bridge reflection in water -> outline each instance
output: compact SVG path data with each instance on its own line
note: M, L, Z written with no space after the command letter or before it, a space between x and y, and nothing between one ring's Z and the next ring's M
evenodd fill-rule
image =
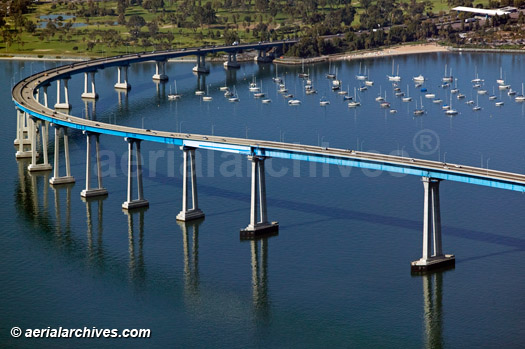
M72 211L72 194L75 183L56 185L49 184L50 172L29 172L27 169L30 159L19 159L18 167L17 205L21 213L38 228L39 233L45 235L59 249L64 248L68 252L74 252L73 256L81 256L84 249L89 261L94 267L116 262L114 258L109 258L107 248L104 250L104 202L108 196L101 196L82 198L85 208L86 220L85 240L81 239L72 229L71 221ZM127 216L128 262L126 266L120 265L112 266L111 269L122 270L126 269L129 281L136 285L142 285L148 282L144 253L145 241L145 214L147 207L131 211L123 209L122 212ZM241 240L240 243L250 248L251 254L250 262L251 268L252 303L256 316L268 319L269 315L268 286L268 237ZM199 230L204 218L187 222L176 221L182 235L184 293L190 302L200 302L199 241ZM53 192L54 208L49 207L50 188Z
M93 265L101 265L108 262L115 263L112 258L107 258L108 252L103 247L104 212L103 208L105 197L83 198L86 210L86 242L78 241L71 229L71 195L74 184L53 186L48 183L49 174L44 172L30 173L27 169L28 159L18 160L18 183L16 197L20 212L37 227L40 234L45 235L59 248L66 247L66 251L75 250L73 256L78 256L78 252L85 247L88 259ZM269 242L270 236L239 241L250 248L252 307L255 318L262 324L269 324L271 320L271 310L269 292ZM443 348L443 276L446 271L438 271L434 273L421 273L423 301L422 316L425 348ZM122 210L127 217L128 225L128 249L129 259L127 265L112 265L110 269L114 270L127 271L130 282L140 285L147 283L146 262L144 257L145 237L145 212L147 208L133 211ZM200 287L199 258L199 231L204 219L187 222L176 221L182 233L184 293L190 303L200 303L201 292ZM54 219L51 215L48 196L50 186L54 196Z
M438 272L431 274L426 274L422 276L424 304L424 316L425 348L443 348L443 316L442 308L443 304L442 300L443 296L443 272Z

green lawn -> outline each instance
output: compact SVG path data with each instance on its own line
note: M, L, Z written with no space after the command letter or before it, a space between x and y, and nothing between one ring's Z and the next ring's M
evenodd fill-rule
M85 17L76 17L76 23L87 23L86 27L72 28L68 34L55 34L53 37L42 39L38 32L34 35L25 32L20 35L20 39L7 47L4 41L0 41L0 52L7 53L26 54L80 56L84 57L114 55L153 49L153 46L143 47L138 42L128 46L114 47L109 47L103 43L102 35L94 34L98 31L114 30L126 40L130 40L128 28L121 25L107 25L117 21L118 16L105 16L101 17L89 17L89 23ZM205 43L212 44L222 43L224 39L217 37L212 40L209 34L211 29L215 33L224 31L224 18L228 18L229 28L237 28L242 41L258 41L253 36L251 28L248 34L244 27L246 15L251 17L250 25L252 29L258 22L259 14L255 12L253 6L249 10L220 10L216 13L220 23L208 27L191 29L192 28L179 28L169 24L160 24L159 31L163 33L171 32L174 36L172 47L180 47L201 45ZM51 14L76 15L67 7L65 0L62 5L57 4L52 10L52 3L41 3L33 6L34 12L26 15L27 19L37 23L39 16ZM126 9L126 18L135 15L140 15L148 22L156 18L160 14L150 12L138 6L131 6ZM292 24L297 26L301 24L299 20L283 12L277 14L269 28ZM433 12L448 11L449 8L445 0L430 0L433 4ZM357 28L360 23L360 14L364 12L358 1L354 1L357 12L352 26ZM107 2L98 2L99 6L116 10L116 0ZM169 7L166 1L165 13L175 13L178 4ZM92 51L87 49L89 41L96 43ZM476 0L474 4L483 3L485 7L489 0ZM237 25L232 24L234 14L238 17ZM264 21L268 21L269 15L263 15ZM147 33L147 27L143 27L142 31Z

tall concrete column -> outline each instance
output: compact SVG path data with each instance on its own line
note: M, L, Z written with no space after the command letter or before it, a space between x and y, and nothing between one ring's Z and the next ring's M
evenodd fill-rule
M85 189L81 191L81 196L85 198L99 196L104 196L108 195L107 189L103 188L102 183L102 179L100 159L99 144L99 139L100 135L97 133L85 132L86 136L86 185ZM92 188L91 185L91 145L93 137L95 139L96 153L97 172L98 186L97 188Z
M69 77L67 77L57 80L57 102L54 107L56 109L66 110L70 110L72 107L70 103L69 104L68 83ZM61 100L61 80L64 86L64 96L65 100L63 103Z
M140 144L141 140L129 138L124 139L128 142L128 175L127 196L127 200L122 204L122 208L126 210L130 210L138 208L149 207L149 202L144 199L143 190L142 171L142 167L140 149ZM132 189L133 191L132 178L133 174L132 171L133 167L132 163L133 155L133 148L134 143L136 146L136 150L135 155L136 165L137 191L138 199L133 199Z
M205 55L203 54L197 56L197 65L193 68L193 72L201 74L205 74L209 73L209 69L210 68L206 67L205 60Z
M47 132L47 125L41 121L31 117L30 118L31 135L32 161L28 168L29 171L48 171L52 169L52 166L48 163L48 158L47 139L48 141ZM40 126L40 131L42 147L43 159L43 163L37 164L37 156L38 158L37 149L37 134L38 126Z
M439 190L439 184L441 180L427 177L422 177L424 189L424 200L423 231L422 256L419 260L411 262L411 269L415 272L422 272L433 269L454 266L455 262L455 255L444 255L442 251L441 224Z
M237 52L231 52L229 53L228 54L228 60L223 64L225 69L236 69L240 68L240 64L237 62L236 53Z
M49 181L50 184L55 185L66 184L75 182L75 177L71 176L70 163L69 151L68 140L67 128L56 125L51 125L55 127L55 138L54 161L54 175ZM59 176L60 141L60 130L64 131L63 132L64 151L66 170L66 176Z
M85 72L84 75L84 91L81 96L81 98L86 99L96 99L98 98L98 94L96 93L95 84L95 77L96 71L91 71L93 72ZM89 77L91 77L91 93L88 88L89 82Z
M124 66L119 66L118 69L118 80L116 84L114 86L116 89L129 90L131 89L131 85L128 82L128 67L130 67L126 65ZM122 76L122 71L123 69L124 81L121 80Z
M20 145L20 141L21 142L25 145L29 145L31 144L31 140L28 135L29 129L27 125L27 120L25 112L17 108L16 110L17 112L17 120L16 137L13 143L15 145ZM19 150L23 152L24 148L20 150L20 146Z
M181 221L188 221L203 218L204 214L198 207L197 180L195 162L195 148L185 147L180 147L183 152L183 188L182 209L175 219ZM192 208L188 209L187 205L188 201L188 173L191 177L192 195ZM188 165L191 167L188 169Z
M166 74L165 69L166 65L166 61L165 60L163 61L156 61L156 72L153 76L152 78L153 80L162 81L166 81L168 80L168 76Z
M44 100L44 105L47 109L48 105L48 94L47 90L50 85L48 82L47 84L46 84L42 86L43 90Z
M278 230L278 222L267 222L266 188L264 164L265 157L255 156L249 156L248 159L252 161L251 196L250 223L246 228L241 230L241 237L246 237L248 238L261 235L276 233ZM259 220L257 214L259 210Z
M18 123L18 142L14 141L18 144L18 150L16 153L16 158L29 158L34 156L38 157L39 155L37 152L36 148L33 147L32 136L32 132L34 132L34 126L32 127L32 123L28 116L28 114L21 110L17 110Z

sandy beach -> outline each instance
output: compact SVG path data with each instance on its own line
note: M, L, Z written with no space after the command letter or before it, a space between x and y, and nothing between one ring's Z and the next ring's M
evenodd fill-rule
M338 57L338 59L350 60L355 59L369 58L387 56L391 56L413 54L423 53L440 52L445 52L449 51L449 48L435 43L426 43L428 44L406 45L402 45L383 49L379 50L368 51L364 51L348 54L346 54L342 57Z

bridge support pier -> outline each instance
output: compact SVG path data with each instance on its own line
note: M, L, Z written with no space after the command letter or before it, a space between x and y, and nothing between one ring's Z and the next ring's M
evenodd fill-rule
M71 176L70 161L69 151L68 140L67 128L56 125L54 125L55 129L55 137L54 160L54 176L48 181L52 185L58 185L71 183L75 183L75 177ZM65 161L66 167L66 176L59 176L59 167L60 145L60 130L63 130L64 150Z
M125 138L128 143L128 177L127 196L127 200L122 204L122 208L126 210L130 210L149 206L149 202L143 198L143 192L142 169L142 160L140 150L140 144L141 140L129 138ZM136 145L135 157L136 159L136 169L137 185L138 199L134 199L132 194L133 188L132 184L133 146L134 142Z
M68 83L69 77L68 77L57 80L57 102L54 107L56 109L66 110L70 110L72 107L70 103L69 104ZM62 104L61 99L61 81L63 82L64 86L64 96L65 100Z
M33 117L29 117L29 122L31 130L31 141L32 157L31 155L32 160L31 163L28 167L28 171L48 171L52 169L52 168L48 161L48 151L47 147L48 143L48 139L47 135L48 127L41 120L37 120ZM40 132L42 143L43 160L44 162L40 164L37 164L37 130L40 125Z
M99 138L100 134L96 133L89 132L85 132L86 136L87 145L86 150L86 188L80 192L81 197L87 198L91 197L100 196L104 196L108 195L108 191L102 186L102 180L100 158L99 142ZM91 176L91 138L95 138L97 169L98 188L91 188L90 182Z
M260 50L258 50L258 55L253 59L258 63L271 63L273 60L273 56L268 55L266 54L266 50L262 49Z
M130 90L131 86L128 82L128 67L130 66L119 66L118 69L118 80L116 84L113 86L117 89L126 90ZM122 69L124 72L124 81L122 81Z
M180 221L186 221L195 220L199 219L204 218L204 214L198 207L197 181L195 165L195 148L185 147L181 147L181 150L183 150L183 157L184 161L183 168L183 188L182 209L178 215L177 215L176 219ZM192 203L192 208L188 209L187 205L188 201L188 171L190 171L191 179ZM189 158L190 167L188 170L188 159Z
M194 73L195 72L201 74L208 74L209 72L209 68L206 66L205 61L205 56L204 54L202 55L197 55L197 65L192 69Z
M241 237L248 238L275 233L278 233L278 222L268 222L267 216L266 192L264 163L265 157L253 156L249 156L248 159L252 161L251 188L251 200L250 223L246 228L240 231ZM257 209L259 205L260 212L258 221Z
M96 99L98 98L98 94L96 93L95 84L95 71L91 71L93 72L85 72L84 75L84 91L81 96L81 98L86 99ZM89 74L91 77L91 92L88 92L88 90Z
M237 61L236 52L232 52L234 53L228 53L228 60L223 64L225 69L238 69L240 68L240 64Z
M442 249L441 226L439 190L439 184L441 180L427 177L422 177L422 181L424 186L424 208L423 231L423 242L422 257L418 260L411 262L411 270L414 272L425 272L434 269L449 267L455 265L455 256L443 254Z
M163 61L156 61L156 72L153 76L152 78L153 80L162 81L166 81L168 80L168 76L166 74L166 62L165 60Z
M23 153L25 153L23 148L20 150L20 142L24 145L31 145L31 140L29 136L29 131L27 114L21 110L17 108L17 128L16 137L13 143L19 146L19 150L17 153L17 158L25 157L29 157L32 155L28 152L27 156L19 156Z

